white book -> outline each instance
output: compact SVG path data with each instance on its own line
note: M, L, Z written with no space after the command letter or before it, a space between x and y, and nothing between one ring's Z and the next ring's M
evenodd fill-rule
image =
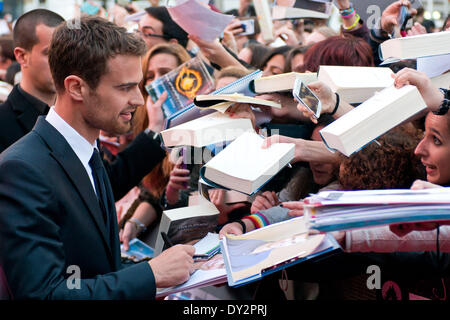
M399 89L391 86L381 91L351 111L347 113L320 131L323 140L329 149L340 151L344 155L349 156L363 147L378 137L424 109L426 109L426 105L417 88L411 85L407 85Z
M291 91L294 87L295 79L300 78L306 85L317 80L317 73L304 73L290 72L277 75L263 77L253 80L250 84L250 89L256 93L265 93L285 91Z
M316 11L299 8L288 7L280 6L274 6L272 10L272 14L273 20L295 19L304 18L313 18L326 19L330 18L330 14L320 12Z
M365 101L374 95L374 93L382 90L387 87L391 86L395 81L392 77L393 73L391 69L386 67L367 67L345 66L326 66L324 65L319 67L318 75L317 77L319 81L323 82L333 90L333 92L337 92L343 100L349 103L360 103Z
M201 170L201 177L209 184L213 184L230 189L245 193L251 195L261 187L294 158L294 144L290 143L283 143L275 144L263 150L262 146L264 138L255 133L246 132L231 143L222 151L204 165Z
M450 53L450 31L446 31L444 32L438 32L398 38L387 40L380 44L383 61L390 58L405 59L412 59L422 57L438 55L442 55Z
M219 213L216 207L212 203L205 200L198 205L185 207L163 211L156 239L155 248L155 256L159 255L162 251L164 247L164 241L161 235L161 232L165 232L173 245L182 243L188 243L192 241L201 239L210 232L214 231L216 226Z
M260 27L262 37L265 41L269 42L274 40L273 29L273 24L269 5L268 0L254 0L253 3L257 15L257 19Z
M189 121L161 132L162 139L166 147L182 146L186 145L189 146L200 147L225 141L231 141L235 139L244 132L249 131L254 131L252 124L250 119L240 118L232 118L225 114L218 112L214 112L214 113Z

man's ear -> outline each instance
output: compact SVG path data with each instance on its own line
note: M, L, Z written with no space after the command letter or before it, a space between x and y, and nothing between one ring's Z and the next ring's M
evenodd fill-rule
M168 43L179 44L178 40L174 38L172 38L168 41L170 42Z
M25 49L20 47L16 47L15 49L14 47L14 53L16 60L20 65L23 68L28 66L29 60L29 51L25 50Z
M67 77L66 77L64 81L64 85L66 93L74 100L80 102L82 102L86 93L87 85L84 81L84 80L79 77L75 75L71 75Z

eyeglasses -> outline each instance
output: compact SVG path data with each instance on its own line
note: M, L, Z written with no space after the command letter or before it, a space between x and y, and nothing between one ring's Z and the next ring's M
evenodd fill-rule
M135 30L135 32L145 38L152 38L150 37L162 38L166 39L169 37L166 35L161 35L149 33L144 33L139 30Z

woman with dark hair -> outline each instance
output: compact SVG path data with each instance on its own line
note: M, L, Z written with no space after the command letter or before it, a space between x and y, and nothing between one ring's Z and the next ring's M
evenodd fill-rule
M242 50L238 53L238 58L247 63L252 67L256 69L261 69L265 57L271 49L260 43L252 41L248 41L244 46Z
M261 69L263 70L263 76L267 76L279 74L283 73L286 59L288 52L293 48L290 46L282 46L280 47L272 48L266 56L265 56L261 65Z
M304 58L304 65L302 71L317 72L320 65L356 66L374 66L374 61L371 47L365 40L349 35L344 36L334 36L315 44L306 51Z
M339 180L342 190L388 189L402 189L409 188L416 179L421 179L425 177L423 167L421 166L419 158L414 155L414 151L420 140L420 136L421 132L415 130L410 126L406 124L387 133L349 157L341 156L341 163L340 167Z
M284 71L285 73L292 72L302 72L304 63L304 58L306 51L312 46L310 45L306 46L301 46L295 47L289 51L289 52L286 59Z

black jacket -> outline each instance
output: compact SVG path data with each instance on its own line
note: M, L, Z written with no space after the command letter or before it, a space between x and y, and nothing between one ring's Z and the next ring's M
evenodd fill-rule
M153 273L147 262L141 263L124 268L121 264L120 247L117 224L113 223L110 230L106 230L99 204L86 171L79 159L61 134L41 116L32 131L0 155L0 262L14 298L19 299L144 299L154 298L156 288ZM119 157L116 170L105 162L107 172L112 176L110 187L118 197L129 189L131 185L136 185L150 169L166 155L158 144L143 132ZM67 271L70 266L77 266L81 272L81 289L70 289L66 282L73 273ZM115 211L110 213L110 221L117 221Z

